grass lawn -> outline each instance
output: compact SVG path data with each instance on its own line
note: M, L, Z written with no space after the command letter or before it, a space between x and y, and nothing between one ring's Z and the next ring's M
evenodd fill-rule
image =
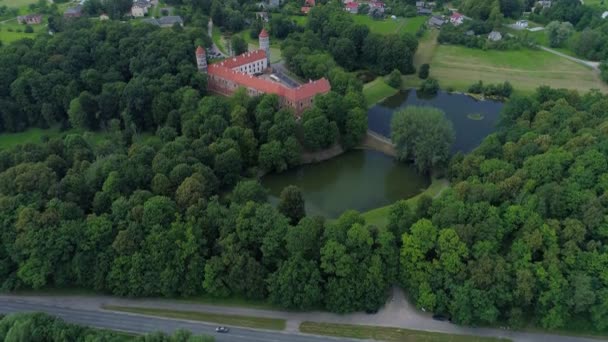
M264 329L273 330L285 330L286 321L282 319L278 319L257 317L219 314L190 311L181 311L150 308L135 307L113 306L103 306L103 309L115 311L127 312L155 316L200 321L243 327Z
M388 223L388 217L392 204L386 206L373 209L366 212L362 213L362 215L368 224L374 225L378 227L385 227ZM424 195L427 195L431 197L435 197L443 191L449 187L449 183L447 179L433 179L429 187L423 192L417 195L406 200L407 203L411 205L415 205L418 198Z
M375 33L384 34L396 33L400 27L405 24L405 19L402 18L394 20L389 18L381 20L375 20L369 16L361 14L351 15L356 23L365 25L369 27L370 31Z
M217 46L220 51L225 54L229 54L224 46L222 36L220 29L216 26L213 26L212 35L212 39L213 43Z
M438 79L442 88L450 87L459 90L465 90L472 84L480 80L489 83L500 83L508 80L519 92L533 92L538 86L547 85L556 88L567 88L586 92L594 88L607 92L608 88L591 69L556 55L540 50L527 49L507 51L470 49L462 46L446 45L438 45L431 62L431 76Z
M24 32L26 25L17 24L19 23L15 20L13 20L6 23L0 24L0 41L8 43L24 38L29 38L34 39L37 32L45 31L46 25L45 23L38 25L31 25L35 33L26 33ZM2 3L0 0L0 4Z
M427 17L421 16L416 16L416 17L400 19L397 20L403 20L404 24L399 28L399 32L397 33L405 32L412 33L410 34L415 34L419 29L428 19Z
M608 9L608 0L586 0L584 1L585 5L587 5L601 8Z
M308 17L307 16L295 15L291 15L290 18L291 19L301 26L306 26Z
M37 0L0 0L0 6L6 6L10 8L19 8L27 6L33 3L37 3Z
M358 325L340 324L307 322L303 322L300 326L300 332L330 336L344 337L374 340L402 342L474 342L509 341L505 339L449 334L412 330L396 328Z
M395 94L398 90L390 86L385 83L382 77L375 78L375 80L364 85L363 92L368 105L370 107L384 99L391 96Z

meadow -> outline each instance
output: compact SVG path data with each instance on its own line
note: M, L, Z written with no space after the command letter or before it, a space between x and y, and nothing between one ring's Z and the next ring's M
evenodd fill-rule
M367 15L353 15L353 18L356 23L363 24L369 27L371 32L382 34L400 33L404 32L415 33L426 20L426 17L400 18L394 19L388 18L381 20L376 20Z
M17 23L16 19L0 24L0 41L5 43L9 43L23 38L34 38L37 32L45 31L44 30L46 26L45 24L35 25L31 25L35 33L25 33L24 31L27 25L22 25Z

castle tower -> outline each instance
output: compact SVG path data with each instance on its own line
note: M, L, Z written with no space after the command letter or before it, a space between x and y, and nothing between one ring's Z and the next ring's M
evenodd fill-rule
M199 47L196 50L196 55L197 65L199 72L207 73L207 64L206 53L205 49L201 46L197 46Z
M261 32L259 34L259 48L265 51L266 54L268 67L270 67L270 49L269 36L267 31L266 31L264 27Z

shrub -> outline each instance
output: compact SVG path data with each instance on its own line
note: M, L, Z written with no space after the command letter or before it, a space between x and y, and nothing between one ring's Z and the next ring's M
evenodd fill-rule
M424 95L433 95L437 94L438 90L440 89L439 84L437 80L433 78L428 78L421 84L418 90Z
M430 67L430 65L425 63L421 65L418 75L420 79L427 79L429 75Z
M389 75L387 83L391 87L399 89L400 88L402 83L401 74L398 69L394 69Z
M28 25L25 28L24 32L27 33L33 33L34 31L32 27Z

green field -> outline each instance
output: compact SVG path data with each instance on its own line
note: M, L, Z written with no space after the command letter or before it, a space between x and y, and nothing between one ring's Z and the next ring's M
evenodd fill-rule
M362 214L367 224L374 225L378 227L385 227L388 223L388 217L392 204L386 206L373 209L363 213ZM417 200L423 195L427 195L433 198L437 196L442 192L449 187L449 183L447 179L433 179L431 185L423 192L417 195L406 200L406 202L412 206L415 205Z
M597 7L604 8L608 9L608 0L584 0L585 5L587 5Z
M405 32L415 33L425 21L426 17L401 18L395 19L375 20L367 15L353 15L354 21L359 24L363 24L369 27L371 32L382 34L398 33Z
M34 39L37 33L45 30L46 24L35 25L31 25L35 33L25 33L24 31L27 25L18 24L16 20L13 20L6 23L0 24L0 41L8 43L24 38L29 38Z
M431 332L396 328L359 325L340 324L307 322L303 322L300 326L300 331L306 333L330 336L356 338L361 339L393 342L479 342L510 341L506 339L449 334Z
M367 103L370 107L374 105L382 100L395 94L398 90L387 85L381 77L375 78L375 80L364 85L363 92Z
M0 0L0 6L4 5L10 8L21 8L37 2L37 0Z
M208 322L227 325L272 330L284 330L287 322L283 319L279 319L258 317L220 314L192 311L183 311L169 310L152 308L134 307L116 306L106 305L103 309L115 311L135 313L145 315L183 319Z
M547 85L557 88L567 88L586 92L592 89L599 89L603 91L608 91L608 87L600 81L598 75L589 68L553 54L540 50L525 49L505 51L472 49L460 46L448 45L438 45L431 61L431 76L438 79L442 88L450 87L459 90L465 90L472 84L480 80L489 83L500 83L508 80L517 91L530 92L543 85Z

